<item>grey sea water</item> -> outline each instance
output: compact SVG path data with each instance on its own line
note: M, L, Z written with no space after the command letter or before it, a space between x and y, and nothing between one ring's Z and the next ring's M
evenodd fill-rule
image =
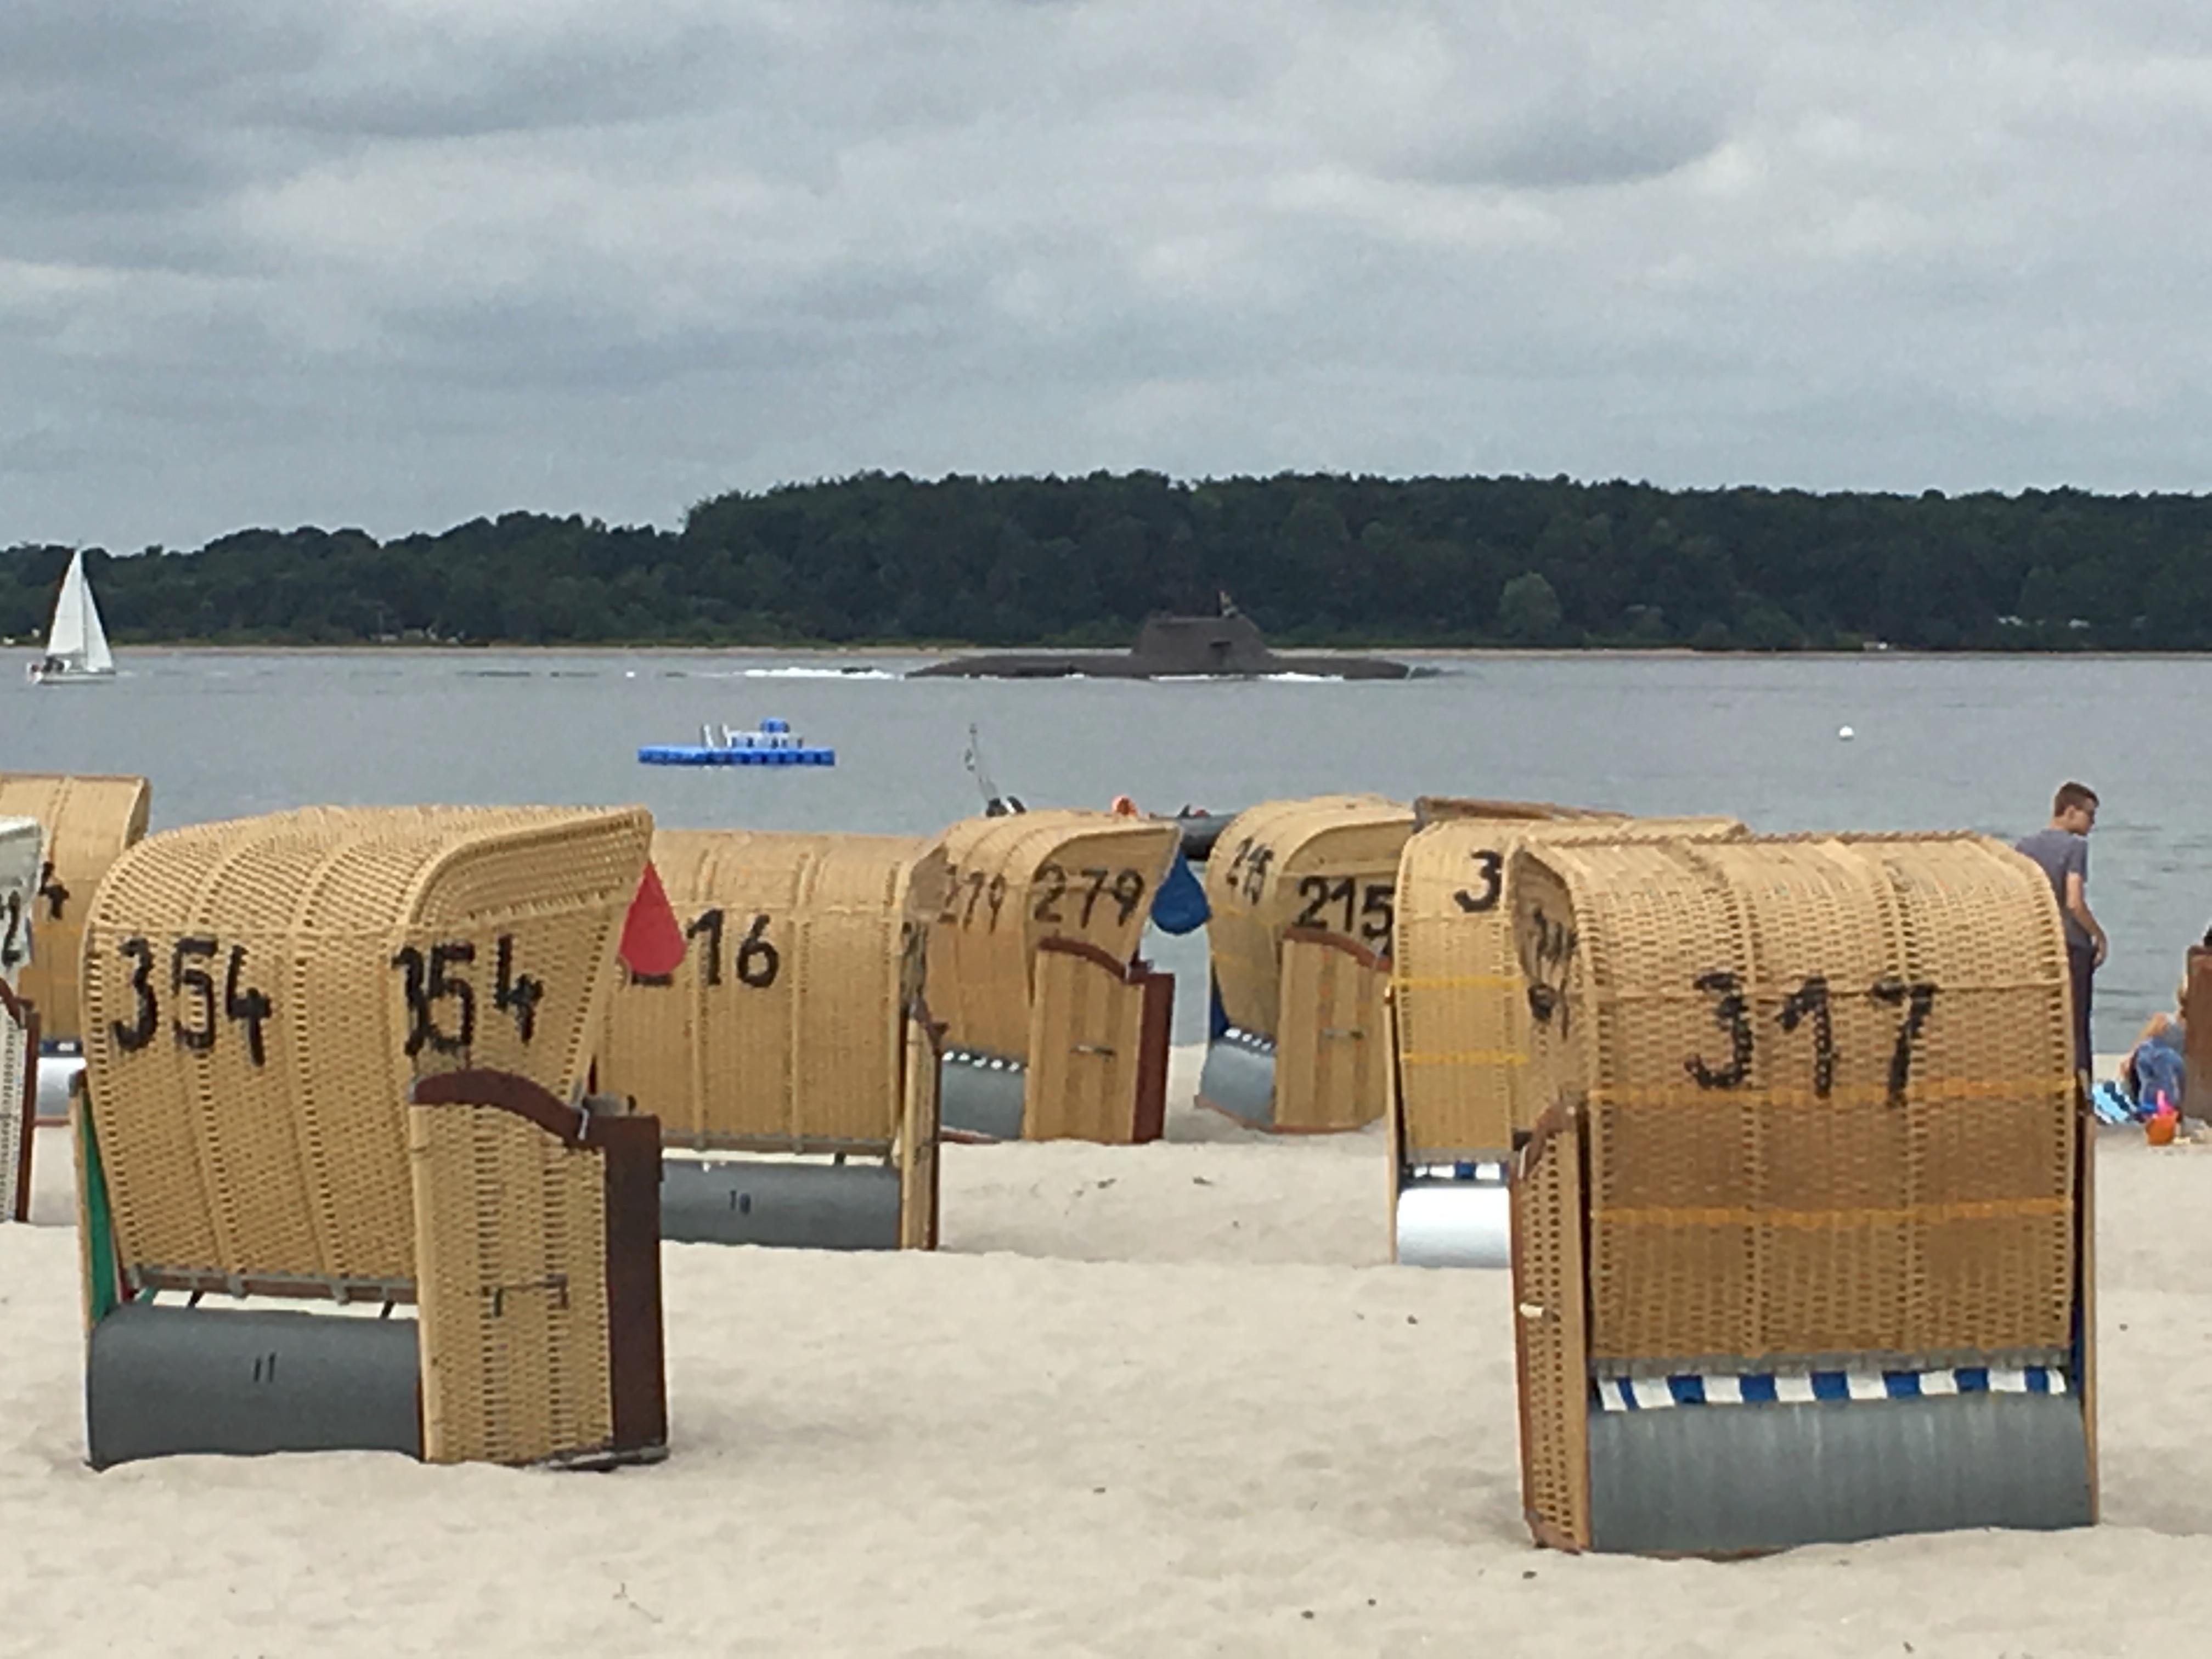
M2010 838L2042 824L2056 784L2081 777L2104 797L2091 854L2091 899L2115 944L2098 984L2096 1042L2113 1050L2171 996L2184 949L2212 923L2212 765L2203 711L2212 708L2212 660L2185 659L1755 658L1556 655L1449 659L1437 677L1395 684L910 680L897 676L923 659L759 653L400 652L246 654L129 650L109 685L33 689L8 663L0 676L0 769L122 770L152 778L156 828L313 803L644 803L664 824L928 833L980 807L962 757L974 721L998 785L1034 805L1107 805L1118 793L1163 811L1344 790L1534 798L1646 813L1733 813L1761 830L1974 828ZM835 769L687 770L638 765L640 743L695 741L702 720L749 726L772 714L839 753ZM1203 1031L1203 935L1157 942L1156 959L1182 975L1177 1024L1184 1041Z

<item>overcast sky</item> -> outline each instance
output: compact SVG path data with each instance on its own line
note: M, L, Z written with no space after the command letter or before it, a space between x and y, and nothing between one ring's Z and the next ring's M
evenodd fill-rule
M1843 0L1243 4L1218 0L0 0L0 538L190 545L246 525L356 525L391 535L519 507L674 525L690 502L728 489L854 471L1518 472L1820 487L2201 489L2211 442L2212 9L2195 1Z

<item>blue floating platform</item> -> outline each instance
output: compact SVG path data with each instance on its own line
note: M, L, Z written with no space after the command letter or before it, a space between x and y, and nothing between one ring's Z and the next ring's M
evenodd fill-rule
M836 763L834 749L821 747L799 747L785 749L754 749L711 747L698 745L644 745L637 750L637 760L645 764L686 766L833 766Z
M638 762L646 764L689 766L833 766L836 763L834 748L804 744L791 731L787 720L772 718L763 720L757 732L733 731L725 725L717 735L712 727L702 727L702 743L696 744L659 744L641 746L637 752Z

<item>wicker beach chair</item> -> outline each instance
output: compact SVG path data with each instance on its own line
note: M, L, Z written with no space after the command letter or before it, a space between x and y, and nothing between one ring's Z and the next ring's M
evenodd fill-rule
M37 1010L44 1060L40 1070L39 1121L64 1123L82 1071L77 981L87 908L100 879L115 860L147 831L150 786L143 776L0 773L0 815L37 818L45 829L46 844L32 922L38 945L18 990Z
M1382 1115L1389 1070L1383 1005L1395 931L1395 902L1399 858L1414 823L1412 808L1376 795L1340 795L1261 804L1239 813L1218 836L1206 868L1213 1006L1209 1045L1199 1089L1199 1103L1249 1125L1279 1132L1328 1132L1358 1128Z
M934 1248L937 1216L937 1053L920 985L928 927L945 902L943 860L924 841L886 836L662 830L653 837L653 863L691 941L685 962L669 975L627 974L612 1000L597 1085L659 1118L664 1136L661 1213L664 1237L687 1240L843 1249Z
M1516 939L1532 1012L1531 1067L1552 1100L1517 1158L1511 1203L1525 1508L1538 1540L1565 1548L1715 1555L1929 1529L2084 1525L2096 1518L2088 1122L2072 1070L2065 946L2049 883L2030 862L1990 839L1961 836L1522 845L1513 859Z
M620 930L641 887L651 823L643 810L309 809L171 830L118 858L89 903L82 982L88 1082L76 1119L88 1337L88 1440L95 1467L166 1453L362 1448L404 1451L429 1460L600 1465L656 1458L665 1452L657 1221L658 1129L652 1119L592 1110L581 1090L614 979Z
M1055 809L965 820L949 828L938 842L946 862L947 899L928 935L929 1006L947 1030L941 1093L943 1128L948 1137L973 1139L1084 1139L1117 1144L1153 1139L1163 1132L1174 980L1135 957L1152 906L1180 845L1176 822Z
M1392 963L1390 1020L1393 1056L1389 1117L1392 1259L1407 1265L1505 1267L1510 1253L1505 1182L1516 1134L1531 1128L1541 1102L1528 1075L1528 1005L1515 948L1510 882L1512 853L1524 842L1741 837L1745 827L1729 818L1632 819L1529 803L1423 799L1416 811L1427 823L1406 843L1397 880L1397 949Z
M0 817L0 1223L22 1221L28 1215L33 1127L38 1086L40 1030L37 1011L20 990L34 951L33 926L43 858L43 829L36 819Z

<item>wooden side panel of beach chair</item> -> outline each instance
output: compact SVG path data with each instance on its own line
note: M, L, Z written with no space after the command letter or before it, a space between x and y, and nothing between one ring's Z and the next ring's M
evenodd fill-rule
M0 1222L27 1220L29 1212L40 1034L37 1012L0 980Z
M492 1105L416 1105L408 1113L421 1338L422 1443L425 1462L531 1464L604 1454L615 1437L606 1276L605 1176L599 1152L572 1144L531 1119Z
M2185 1030L2185 1102L2191 1114L2201 1119L2212 1118L2212 947L2191 947L2185 958L2182 1012Z
M1391 951L1397 866L1413 821L1410 806L1376 795L1340 795L1261 804L1239 813L1221 832L1207 860L1208 937L1212 976L1227 1022L1242 1031L1279 1040L1281 1018L1307 1017L1283 1002L1280 960L1282 937L1293 927L1334 933L1382 957Z
M1510 1200L1515 1331L1524 1516L1539 1543L1577 1551L1590 1544L1588 1426L1589 1376L1583 1239L1585 1224L1581 1116L1572 1102L1562 1102L1540 1116L1526 1146L1516 1156Z
M85 921L98 885L118 856L144 836L150 802L150 787L143 777L0 773L0 816L36 818L45 829L45 849L39 872L37 902L31 908L33 952L16 988L39 1009L42 1036L48 1042L76 1042L82 1037L78 979Z
M1513 852L1527 839L1729 839L1747 834L1741 823L1729 818L1632 819L1588 812L1545 820L1526 804L1504 817L1479 817L1476 802L1452 802L1449 812L1429 800L1435 821L1408 841L1399 868L1397 950L1393 963L1407 1157L1413 1161L1503 1160L1516 1131L1529 1128L1547 1097L1528 1074L1528 991L1516 951L1510 880Z
M1284 1019L1276 1045L1273 1128L1291 1133L1353 1130L1374 1121L1382 1111L1388 1050L1384 994L1389 983L1389 962L1365 947L1334 933L1294 927L1285 934L1281 948L1281 993L1286 1010L1297 1010L1297 1018Z
M1048 938L1085 942L1122 963L1133 960L1158 889L1181 842L1176 823L1098 812L1048 811L965 820L949 828L939 841L946 862L946 897L930 933L928 969L932 1006L947 1026L947 1048L1020 1060L1025 1054L1036 951Z
M925 1004L917 997L905 1027L900 1164L901 1177L900 1249L935 1249L939 1241L940 1171L939 1156L941 1050L939 1036Z
M1147 1064L1145 973L1080 940L1051 939L1040 946L1028 1048L1030 1059L1024 1093L1024 1139L1072 1139L1127 1145L1134 1139L1139 1094Z
M641 809L314 809L168 831L129 850L109 872L90 908L82 983L88 1085L119 1259L131 1287L233 1288L249 1283L280 1292L412 1296L415 1225L404 1104L418 1076L481 1066L512 1072L567 1099L581 1088L612 982L619 932L645 863L651 820Z

